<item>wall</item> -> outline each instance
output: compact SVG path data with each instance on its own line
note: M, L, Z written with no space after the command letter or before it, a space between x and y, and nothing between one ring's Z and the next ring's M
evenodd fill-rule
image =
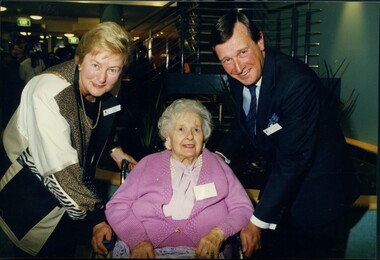
M344 259L376 259L376 252L377 254L376 245L376 234L377 212L375 208L370 210L366 210L357 223L350 230L346 246L345 254ZM357 211L361 211L358 208Z
M341 94L341 99L345 101L353 89L359 94L356 107L349 119L342 122L344 132L347 137L378 146L378 129L379 65L379 25L380 3L370 2L319 2L312 4L312 8L321 8L322 12L315 14L312 19L320 19L321 23L312 28L321 32L317 39L321 44L318 50L320 54L319 63L319 74L323 73L322 69L324 60L335 69L345 58L348 66L342 77ZM376 259L376 232L377 214L376 210L368 210L351 230L347 244L346 259Z
M378 146L378 101L379 79L379 23L380 3L371 2L366 2L362 3L358 2L316 2L312 4L312 8L321 8L322 12L316 13L312 18L322 20L320 24L313 26L313 30L318 30L322 33L316 37L321 44L318 50L320 54L319 63L319 73L322 74L324 60L334 68L336 69L345 58L348 66L342 77L341 94L341 99L346 100L354 88L359 95L356 107L351 116L348 120L341 122L346 136L355 139Z

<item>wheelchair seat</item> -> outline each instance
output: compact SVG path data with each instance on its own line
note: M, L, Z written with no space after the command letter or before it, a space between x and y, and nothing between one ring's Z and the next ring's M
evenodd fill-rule
M193 259L197 258L192 247L186 246L177 246L175 247L168 246L164 247L155 249L157 259ZM240 234L236 234L223 242L220 253L219 254L218 259L243 259L243 255L241 249ZM109 250L109 258L117 258L121 259L130 258L130 250L128 246L122 241L114 237L107 245L107 247Z

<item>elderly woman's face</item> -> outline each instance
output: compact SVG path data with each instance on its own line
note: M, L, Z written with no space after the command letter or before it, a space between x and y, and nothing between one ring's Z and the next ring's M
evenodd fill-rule
M97 97L101 96L105 93L110 91L118 80L122 71L123 61L122 55L118 55L112 54L108 52L103 51L95 55L89 53L84 57L83 61L79 66L80 73L79 74L79 86L81 90L84 95L90 95L93 97Z
M203 142L204 138L202 128L202 122L201 118L198 114L190 112L186 112L181 114L179 118L174 119L174 122L172 127L167 138L167 146L172 149L172 154L173 158L187 165L191 165L194 160L197 159L201 152L203 147Z

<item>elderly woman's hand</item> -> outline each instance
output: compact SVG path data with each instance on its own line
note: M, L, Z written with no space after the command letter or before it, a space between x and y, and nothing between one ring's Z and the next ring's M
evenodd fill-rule
M197 247L195 249L195 253L198 257L202 258L211 259L218 259L219 253L219 251L224 240L224 233L221 229L216 227L211 230L207 235L201 238L199 242Z
M150 241L144 241L140 243L133 248L131 254L131 258L147 259L148 258L155 258L156 256L153 246Z

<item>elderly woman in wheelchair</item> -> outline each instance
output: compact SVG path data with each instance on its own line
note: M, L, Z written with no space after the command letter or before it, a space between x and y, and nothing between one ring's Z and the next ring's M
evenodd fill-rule
M159 133L167 149L147 156L138 163L115 193L106 206L106 217L117 237L112 257L139 258L162 258L172 256L178 258L204 258L215 259L223 256L222 244L248 224L253 208L252 204L242 185L227 164L218 156L207 149L205 145L211 134L212 128L212 116L205 106L198 101L189 99L178 99L165 109L158 123Z

